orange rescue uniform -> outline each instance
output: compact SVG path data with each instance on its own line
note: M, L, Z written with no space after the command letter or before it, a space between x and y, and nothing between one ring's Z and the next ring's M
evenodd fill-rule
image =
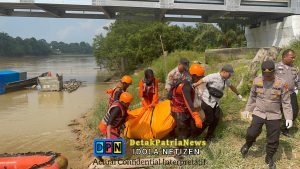
M158 102L158 81L155 77L153 81L150 86L146 84L143 79L139 81L141 82L139 83L140 89L140 97L142 101L142 106L145 107L152 105L155 106Z

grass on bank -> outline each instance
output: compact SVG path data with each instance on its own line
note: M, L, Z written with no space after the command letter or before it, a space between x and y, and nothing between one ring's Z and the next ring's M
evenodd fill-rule
M250 124L240 120L240 112L244 110L246 102L239 102L231 90L226 89L225 94L221 101L221 107L223 111L223 118L216 131L216 140L205 147L202 152L201 157L207 159L207 166L183 166L180 168L252 168L266 168L264 162L265 152L266 136L265 127L254 145L251 149L247 158L243 159L240 154L240 147L244 144L245 140L246 131ZM299 141L300 137L300 133L296 132L298 129L299 119L293 128L294 138L290 139L281 136L278 150L275 157L278 168L300 168L300 145ZM155 75L159 80L161 82L165 82L165 72L168 72L177 66L179 58L183 56L188 58L191 61L204 61L204 57L203 53L199 53L188 51L177 51L167 56L166 69L165 68L164 58L160 57L147 66L151 68L155 71ZM235 74L231 79L232 84L237 86L243 78L244 84L241 86L240 91L244 97L248 97L251 84L248 84L251 79L249 79L248 68L249 63L254 56L243 59L230 61L228 63L232 64L235 70ZM99 121L103 116L107 109L107 100L105 100L99 104L99 108L95 112L89 122L91 126L96 130ZM133 75L133 84L128 90L135 95L134 105L140 102L138 95L138 85L139 81L143 76L143 70L140 70ZM207 74L218 72L224 63L219 63L218 62L208 65ZM164 84L160 83L160 94L164 94L163 92ZM157 166L154 168L171 168L164 166ZM200 157L185 157L188 159ZM299 58L296 63L299 67ZM199 139L204 138L201 135ZM299 53L300 51L300 44L299 46Z

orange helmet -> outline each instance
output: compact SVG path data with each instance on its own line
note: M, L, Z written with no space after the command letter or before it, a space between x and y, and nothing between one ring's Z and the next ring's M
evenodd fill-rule
M132 84L132 78L130 76L126 75L122 77L121 82L129 84Z
M120 96L120 97L119 101L122 102L127 103L131 103L133 100L133 96L128 92L123 92Z
M202 76L205 74L205 69L199 64L193 63L195 64L192 64L189 70L189 71L191 75Z

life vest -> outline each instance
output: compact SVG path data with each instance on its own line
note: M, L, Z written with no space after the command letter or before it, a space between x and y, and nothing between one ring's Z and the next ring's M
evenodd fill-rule
M114 101L116 102L113 102L106 114L105 113L104 120L107 125L109 119L111 115L111 110L116 107L119 107L121 110L121 114L118 115L114 120L111 125L114 129L115 128L119 127L121 122L126 118L126 114L127 108L126 108L118 101Z
M155 94L155 78L150 85L147 85L144 79L143 82L143 96L147 96L145 97L149 96L150 93L151 95Z
M109 108L113 103L114 101L115 103L114 96L115 98L115 93L121 89L123 93L125 91L121 88L123 87L118 86L117 87L113 89L109 89L107 92L109 95Z
M180 113L185 112L189 111L188 110L188 108L185 101L183 93L183 89L184 83L179 84L176 88L174 88L172 92L172 97L173 95L171 102L171 111L174 112ZM195 91L193 89L191 92L192 100L194 100Z

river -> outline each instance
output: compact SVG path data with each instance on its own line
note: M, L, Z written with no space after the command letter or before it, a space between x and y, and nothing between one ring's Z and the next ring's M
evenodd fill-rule
M53 56L49 57L36 57L14 58L0 58L0 70L15 70L27 72L28 78L33 77L48 71L56 72L63 75L64 80L75 79L85 81L83 86L72 93L62 92L40 92L34 89L28 89L4 94L0 96L0 153L10 153L46 151L52 151L61 153L67 157L69 161L69 168L77 168L78 164L78 154L81 154L75 148L75 137L68 125L70 121L78 117L85 112L90 111L93 107L100 99L104 99L106 96L104 92L108 86L100 83L107 75L107 73L98 69L95 60L93 56Z

